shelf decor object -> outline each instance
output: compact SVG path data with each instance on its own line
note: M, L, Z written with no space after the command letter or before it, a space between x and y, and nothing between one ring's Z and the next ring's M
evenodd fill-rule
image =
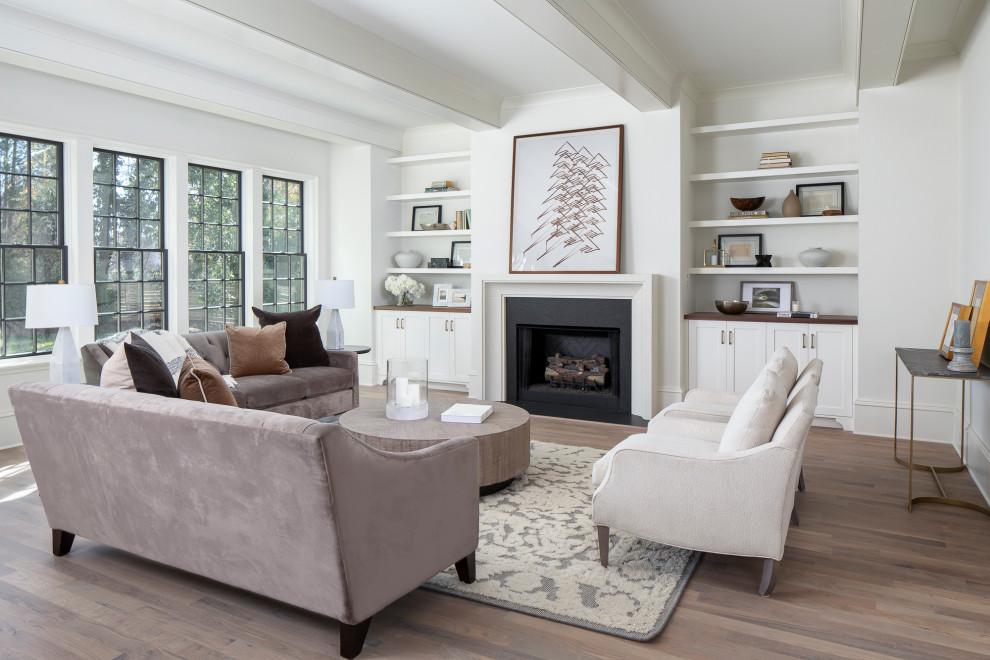
M623 147L623 125L517 136L514 140L512 198L510 226L510 273L619 273L619 259Z
M472 245L471 241L451 241L450 268L471 268L471 261Z
M471 292L467 289L458 289L456 288L451 290L449 305L449 307L470 307L471 303Z
M713 242L713 247L703 251L703 260L702 265L706 268L720 268L725 267L727 260L726 252L718 246L718 242L716 238Z
M396 266L400 268L417 268L422 263L423 257L419 252L409 249L411 250L403 250L393 255L393 260Z
M445 307L449 306L451 293L453 286L451 283L439 283L434 285L433 294L433 301L432 303L434 307Z
M765 196L749 198L740 198L730 197L730 203L737 211L744 212L755 212L761 207L765 200Z
M414 206L412 209L412 230L417 231L422 230L420 225L437 225L441 223L442 215L442 205L429 205L427 206Z
M985 343L990 327L990 304L983 304L988 291L988 281L975 281L970 303L972 309L970 317L972 322L971 327L972 332L971 339L971 345L974 350L972 358L975 365L982 363L990 366L990 355L984 356Z
M340 309L351 309L355 307L354 286L354 280L338 280L334 278L330 280L321 280L316 283L317 302L321 304L323 308L331 310L329 322L326 333L325 349L341 350L344 346L344 331L339 312Z
M396 276L392 275L385 279L385 289L390 293L397 296L396 306L402 306L411 305L415 299L425 293L425 285L416 281L404 274Z
M943 357L951 360L953 357L952 349L954 340L954 325L957 320L969 320L972 312L972 307L960 303L952 302L949 314L939 347L939 354Z
M789 190L788 194L782 202L781 211L783 217L800 217L802 214L802 207L801 202L793 190Z
M746 301L749 305L750 311L755 312L776 314L777 312L790 311L793 291L793 282L751 282L743 281L740 285L740 300Z
M804 265L808 267L826 267L831 260L832 253L820 247L814 247L803 251L798 255L799 261Z
M801 216L821 216L827 210L838 210L840 215L844 214L844 182L832 182L834 183L810 184L800 184L796 186L796 192L801 204Z
M386 418L394 420L416 420L428 417L428 366L426 358L390 358L387 362L387 375Z
M750 267L759 265L756 256L763 253L763 234L720 234L717 239L718 247L724 253L725 259L724 264L728 267Z
M30 285L26 289L26 313L25 328L31 329L58 328L50 360L49 376L50 382L80 384L80 366L79 355L69 326L92 326L98 323L95 284L61 284Z
M958 320L954 322L953 331L953 357L951 361L947 366L947 370L961 372L977 372L978 366L974 364L971 357L974 351L970 344L971 338L970 320Z

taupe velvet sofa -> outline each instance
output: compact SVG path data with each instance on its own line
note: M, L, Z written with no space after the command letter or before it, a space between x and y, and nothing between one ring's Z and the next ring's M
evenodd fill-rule
M472 437L455 438L421 450L395 453L374 449L349 436L343 428L297 417L106 388L48 383L20 383L8 391L53 537L53 554L60 556L68 552L77 535L340 620L341 654L350 659L360 652L372 615L453 564L464 582L474 580L474 554L478 541L478 441Z
M293 369L291 373L282 375L264 375L241 377L237 379L237 386L231 390L239 407L280 413L315 419L341 414L359 405L359 384L357 355L353 352L330 350L330 367L309 367ZM225 375L231 373L227 337L224 331L188 333L182 335L197 352ZM110 357L99 343L83 345L81 352L85 381L91 384L99 384L102 367Z

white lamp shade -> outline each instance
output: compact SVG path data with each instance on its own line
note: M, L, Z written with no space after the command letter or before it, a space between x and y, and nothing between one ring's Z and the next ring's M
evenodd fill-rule
M355 307L354 288L354 280L334 280L319 280L316 284L316 292L317 302L327 309L349 309Z
M92 326L98 324L95 284L47 284L27 286L26 295L26 328L59 328L73 326Z

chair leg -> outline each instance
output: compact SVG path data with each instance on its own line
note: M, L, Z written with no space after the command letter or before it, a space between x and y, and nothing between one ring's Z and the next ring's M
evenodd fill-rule
M802 467L799 474L798 490L803 493L806 489L804 476L803 471L803 467Z
M471 584L475 582L476 576L475 552L471 552L470 554L455 563L455 567L460 581L467 584Z
M759 591L759 595L765 597L769 597L775 587L778 577L780 561L767 558L764 561L763 572Z
M59 529L52 529L52 540L53 554L58 557L65 556L71 549L75 535Z
M361 653L371 622L371 616L369 618L357 624L353 624L340 623L340 655L349 660L354 658Z
M791 517L791 523L796 526L799 526L800 522L799 521L798 515L796 511L796 506L792 506Z
M608 567L609 549L609 526L599 525L597 526L598 536L598 542L600 554L600 562L603 567Z

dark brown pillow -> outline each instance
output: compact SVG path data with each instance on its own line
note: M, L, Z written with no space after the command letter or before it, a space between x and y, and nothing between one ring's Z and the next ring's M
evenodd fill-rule
M286 322L286 350L285 361L293 368L299 368L315 366L329 366L329 357L324 347L317 323L321 310L321 304L310 309L291 312L277 313L269 312L253 307L251 308L263 328L281 322Z
M146 342L135 342L140 337L135 337L131 343L123 345L125 355L130 373L137 391L169 397L178 397L175 383L167 366L157 352L150 348Z
M209 362L201 358L187 357L180 371L179 382L179 396L184 399L237 407L236 401L231 391L217 368Z
M228 342L228 350L230 362L230 375L236 378L244 376L288 373L292 370L285 360L286 346L285 330L286 324L282 322L268 327L256 328L229 325L225 326Z

